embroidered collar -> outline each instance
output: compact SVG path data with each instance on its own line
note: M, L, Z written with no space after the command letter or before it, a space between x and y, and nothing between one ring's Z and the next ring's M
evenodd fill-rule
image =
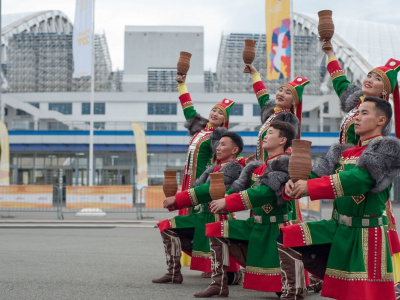
M208 122L205 127L204 130L209 131L211 131L215 129L215 127L214 127Z
M222 167L229 163L233 161L236 161L234 160L231 159L231 160L223 162L219 161L217 161L217 165L221 166Z
M290 109L286 109L277 107L274 107L274 114L277 114L285 112L291 113Z
M279 159L280 156L284 154L285 153L281 153L276 155L275 155L271 157L269 157L265 160L265 164L267 164L267 165L271 163L271 162L276 160Z
M381 135L376 135L378 136L374 136L366 139L362 141L360 140L358 141L358 145L359 147L363 147L367 146L370 142L377 140L380 140L384 137Z

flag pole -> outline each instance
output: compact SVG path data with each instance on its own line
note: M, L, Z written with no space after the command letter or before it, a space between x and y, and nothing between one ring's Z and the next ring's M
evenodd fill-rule
M290 47L291 51L290 56L290 80L293 81L295 77L294 74L294 69L295 71L294 64L294 34L293 15L293 0L290 0Z
M93 129L94 121L93 123L94 105L94 100L95 78L95 28L94 24L95 16L95 0L93 0L93 8L92 15L93 13L92 22L92 49L91 54L92 58L91 63L91 81L90 104L90 126L89 149L89 186L93 186L94 161L93 152Z

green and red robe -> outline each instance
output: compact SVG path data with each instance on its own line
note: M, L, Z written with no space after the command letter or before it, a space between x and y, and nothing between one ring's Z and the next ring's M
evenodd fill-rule
M179 235L179 229L190 228L194 228L193 248L191 253L184 252L191 256L191 262L190 269L211 273L211 256L209 239L206 235L206 224L210 223L223 221L232 219L231 215L227 212L216 214L211 213L208 207L208 202L212 201L209 192L210 182L205 183L177 194L176 195L177 203L174 205L176 209L192 206L197 206L197 213L192 213L186 216L178 216L162 221L157 224L161 232L167 229L176 229ZM227 175L231 171L229 175L233 181L239 177L243 165L244 159L239 158L239 160L212 166L205 172L211 173L210 169L214 172L226 172ZM232 262L227 272L231 272L239 270L239 265ZM178 206L182 203L187 203L190 205L184 205Z
M281 271L276 239L280 228L291 224L291 213L292 205L289 201L278 206L276 196L277 192L272 189L268 186L260 183L259 178L267 172L271 172L270 164L275 161L281 161L288 164L288 155L281 154L267 159L265 163L253 171L251 175L251 187L238 193L234 193L230 190L231 194L225 197L227 206L225 210L232 212L251 209L254 215L246 220L226 220L215 223L207 224L206 232L207 236L220 237L246 241L248 242L248 250L246 262L245 277L243 287L247 289L251 289L268 292L280 292L282 287L281 278ZM288 180L288 174L286 180Z
M345 117L342 120L340 128L340 144L349 143L357 146L360 137L355 133L354 124L357 111L364 98L361 88L352 85L345 75L336 57L329 59L327 65L327 69L331 77L334 90L340 99L342 111L346 113ZM396 226L396 222L391 207L390 199L388 199L386 206L386 211L384 217L384 222L387 226L388 235L391 252L393 254L400 252L400 242ZM390 135L390 127L384 135Z
M367 300L384 299L395 299L392 266L389 247L385 228L383 224L382 215L386 208L386 202L389 196L389 186L375 193L371 192L377 181L372 178L371 173L365 167L356 167L367 147L370 142L372 150L383 137L378 136L359 143L359 145L344 151L341 156L333 175L308 180L307 184L311 200L324 199L334 199L333 219L298 224L281 228L284 247L298 247L327 244L331 244L321 296L337 299L363 299Z

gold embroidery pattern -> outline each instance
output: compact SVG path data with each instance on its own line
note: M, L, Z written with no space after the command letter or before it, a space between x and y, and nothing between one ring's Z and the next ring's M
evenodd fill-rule
M248 191L244 191L240 192L240 194L243 204L246 209L252 209L252 205L248 195L247 192Z
M352 199L357 203L355 204L359 204L361 203L365 200L365 196L362 194L363 195L353 196L352 195Z
M304 223L299 223L301 230L302 228L303 235L303 239L306 245L311 245L312 243L312 239L310 231L307 224L303 222Z
M220 222L220 215L218 214L214 214L214 222Z
M205 252L192 250L192 257L210 258L211 257L211 253L209 252Z
M330 178L334 193L336 198L339 198L344 196L344 194L340 180L339 174L333 174L335 175L331 175Z
M362 243L363 255L365 270L368 270L368 246L369 240L368 229L370 228L362 228Z
M330 74L332 80L338 77L343 76L345 75L343 71L344 70L337 70Z
M361 143L362 148L363 146L367 146L370 142L377 140L379 140L383 139L383 136L377 136L377 137L366 140L361 142Z
M280 275L281 273L281 269L279 268L262 268L258 267L246 266L246 272L249 273L265 275Z
M190 101L185 103L182 105L183 110L184 109L185 109L189 107L192 107L193 105L194 104Z
M267 89L263 89L259 91L256 93L257 100L258 99L262 96L266 94L268 94L268 93Z
M223 221L222 224L222 236L226 238L229 238L229 225L228 221Z
M381 248L382 246L381 257L381 278L384 280L394 280L393 275L393 273L387 273L387 262L386 249L387 251L386 245L387 247L385 235L385 230L383 226L382 226L378 228L381 230L382 238L382 243Z
M367 272L350 272L327 268L325 274L332 277L336 278L345 279L364 279L364 280L368 279L368 275Z
M267 204L263 206L262 208L268 215L273 209L273 207L269 204Z
M170 221L171 228L176 228L176 222L174 218L171 218Z
M339 163L339 164L343 165L348 164L356 164L356 163L359 158L360 157L352 157L348 158L340 158Z
M188 190L188 193L191 201L193 205L194 206L199 204L199 203L196 196L195 192L193 188L192 188Z
M251 181L256 182L258 180L259 176L260 175L252 174Z

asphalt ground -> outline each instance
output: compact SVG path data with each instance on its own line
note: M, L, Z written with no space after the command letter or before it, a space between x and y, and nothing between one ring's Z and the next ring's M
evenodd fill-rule
M185 267L182 270L184 278L183 284L153 284L150 279L163 275L166 270L164 249L158 229L154 227L157 221L175 215L171 213L162 213L144 214L145 219L137 222L135 214L108 214L104 217L76 217L71 214L67 215L67 220L57 221L49 217L48 213L0 213L0 263L0 299L193 299L193 293L208 286L210 279L202 278L200 272L192 271ZM230 299L278 299L275 294L242 289L242 286L230 286ZM323 217L329 217L331 204L323 204ZM400 205L395 204L394 209L396 218L400 219ZM326 299L315 293L311 293L306 299ZM238 218L246 218L248 213L239 213Z

